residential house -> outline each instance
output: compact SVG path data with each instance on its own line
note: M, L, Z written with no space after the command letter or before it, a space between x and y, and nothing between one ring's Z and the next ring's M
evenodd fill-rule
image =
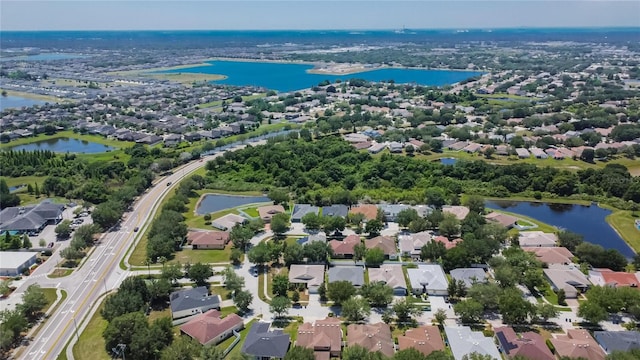
M289 275L289 283L294 284L306 284L309 293L317 293L320 286L324 281L324 275L325 269L324 265L294 264L290 266L288 277Z
M639 283L638 279L637 274L633 273L621 272L616 272L609 269L593 269L589 271L589 280L595 285L603 286L620 287L632 287L637 288Z
M488 356L495 360L500 360L502 358L492 339L484 336L482 332L476 331L472 331L469 327L463 326L457 327L445 326L444 329L447 337L448 343L452 351L455 360L461 360L466 356L468 356L474 352L483 355Z
M467 288L471 287L475 283L481 283L486 282L487 276L485 271L481 268L458 268L450 271L451 279L457 281L463 281Z
M220 295L210 295L207 286L195 287L197 288L179 290L170 294L170 306L172 314L172 318L175 320L203 313L212 309L220 309L221 303L222 301Z
M187 243L192 245L194 250L203 249L224 249L226 245L229 241L229 232L217 231L189 231L187 234Z
M371 146L371 147L368 148L368 152L372 154L376 154L379 153L386 148L386 144L384 143L379 143L373 142Z
M464 151L471 154L471 153L475 153L479 151L482 147L482 145L480 144L474 143L470 143L462 149Z
M529 148L530 152L532 153L535 158L540 159L547 159L548 157L547 153L543 152L545 151L539 148Z
M495 147L497 156L498 155L502 155L505 156L509 154L509 151L508 146L504 145L499 145Z
M438 326L423 325L414 329L410 329L406 330L404 335L398 335L398 347L400 351L411 348L415 349L427 356L435 351L445 351L445 345L439 330Z
M316 360L327 359L331 357L340 357L342 346L342 335L341 320L335 317L328 317L322 320L316 320L314 324L310 323L305 323L299 326L297 333L296 346L313 349Z
M459 220L461 221L465 219L469 212L470 211L468 207L464 206L443 206L442 211L443 213L447 213L452 214Z
M326 243L327 241L327 236L325 232L319 231L321 232L313 233L315 234L310 234L307 238L307 243L317 242L321 242Z
M202 314L196 316L180 327L180 332L194 339L203 345L216 345L228 338L235 332L239 331L244 328L244 323L241 317L234 313L223 316L220 311L211 309Z
M606 354L596 341L589 333L587 330L581 329L568 329L566 335L555 335L555 337L550 339L555 349L556 353L559 357L578 358L582 358L588 360L605 360Z
M530 157L531 155L529 151L527 149L523 148L516 148L515 150L518 157L522 159L526 159Z
M399 213L404 210L408 209L411 207L409 205L399 204L383 204L378 206L384 214L386 222L396 222L398 213Z
M522 250L534 253L537 259L543 263L549 266L556 265L567 265L571 264L574 256L569 250L564 247L522 247Z
M307 204L295 204L292 211L291 220L292 223L300 223L302 218L307 214L309 213L313 213L317 215L319 213L319 209L318 207Z
M467 142L463 141L459 141L448 145L449 146L446 146L448 149L456 151L459 151L465 148L468 144Z
M554 291L561 289L565 291L566 298L572 299L576 297L581 293L586 291L591 285L590 281L587 278L576 266L561 266L552 268L543 269L544 274L549 280Z
M228 214L219 218L212 220L212 226L225 231L232 229L235 225L244 223L248 220L240 215L234 214Z
M330 283L338 281L347 281L354 285L354 286L359 287L364 284L364 268L360 266L339 265L329 268L328 273L328 280Z
M181 142L182 138L182 136L178 134L170 134L166 136L165 136L163 140L165 146L174 146Z
M607 354L610 354L614 351L620 351L627 352L634 349L640 349L640 332L636 331L594 331L594 337Z
M361 243L360 235L353 234L348 236L342 240L331 240L329 243L333 251L333 258L352 258L354 254L354 249L356 245Z
M407 287L402 267L400 264L384 264L377 268L368 268L369 279L369 283L382 282L393 289L394 295L401 296L407 295Z
M371 204L359 204L358 206L352 207L349 211L349 213L354 214L360 213L363 214L366 220L371 220L376 219L378 210L378 206Z
M414 259L419 259L420 257L422 247L432 241L432 233L429 231L425 231L421 232L407 235L399 235L398 238L399 239L398 244L399 249L402 256L410 256Z
M338 204L334 204L336 205L326 206L322 208L322 215L326 217L327 216L332 216L330 217L336 216L346 218L348 214L349 210L349 209L346 205Z
M184 139L187 141L192 142L201 140L202 136L197 132L190 132L192 133L188 133L184 134Z
M261 360L266 359L281 359L285 357L290 345L290 335L284 332L280 329L276 329L270 330L271 323L259 321L253 324L247 334L241 349L241 353L249 355Z
M378 323L374 324L351 324L347 326L347 342L348 346L359 345L372 352L379 352L388 357L393 357L395 350L395 346L391 334L391 330L388 324L382 323Z
M506 354L509 358L513 358L517 356L528 359L543 360L555 360L555 356L550 351L541 335L534 332L526 332L518 336L512 327L505 326L495 328L495 335L498 341L498 344L502 353Z
M386 236L378 236L371 239L365 240L365 245L367 249L377 248L381 249L384 253L386 258L393 260L398 258L398 252L394 238Z
M445 274L441 266L436 264L419 264L418 268L408 269L407 270L413 293L417 294L421 294L425 293L431 295L447 295L448 282Z
M448 250L452 248L457 246L458 243L462 242L462 239L458 238L451 240L444 236L435 236L437 237L433 237L432 241L439 242L444 244L446 249Z
M501 213L496 212L492 212L486 215L485 214L485 219L499 224L509 229L514 227L516 225L518 218L513 216Z
M261 219L266 223L270 223L273 216L277 214L284 213L285 211L283 206L281 205L269 205L267 206L262 206L257 208L257 210Z
M524 231L519 233L518 243L522 247L555 247L558 240L557 235L553 233L545 233L541 231Z
M10 207L3 209L0 213L0 231L8 231L22 233L37 234L47 225L54 225L59 223L62 219L62 214L65 206L61 204L56 204L46 201L44 201L34 206L18 207Z

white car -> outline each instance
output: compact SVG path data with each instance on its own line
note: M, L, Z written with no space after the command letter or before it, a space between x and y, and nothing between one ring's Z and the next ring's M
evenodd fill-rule
M255 277L257 277L259 273L256 267L254 267L250 269L250 274Z

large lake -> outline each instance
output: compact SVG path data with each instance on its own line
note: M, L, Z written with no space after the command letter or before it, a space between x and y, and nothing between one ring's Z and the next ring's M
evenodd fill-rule
M0 61L43 61L64 60L80 58L88 57L84 55L69 53L43 53L41 54L30 55L12 56L8 56L0 57Z
M7 95L9 96L0 96L0 111L4 111L5 109L14 108L18 109L24 107L29 107L35 105L44 105L46 101L36 100L22 97Z
M233 208L247 204L267 202L271 201L267 196L238 196L232 195L210 194L206 194L201 200L196 208L196 212L198 215L202 215L210 213L214 213L223 210Z
M245 85L258 86L283 92L288 92L313 87L325 80L333 82L338 79L346 80L354 78L359 78L371 81L384 81L393 80L397 83L414 83L429 86L440 86L455 83L482 74L481 72L465 71L430 70L410 69L381 69L352 74L338 75L312 74L306 71L315 67L309 64L300 64L265 62L226 61L217 60L208 62L209 66L199 66L165 71L165 73L195 73L218 74L228 76L223 80L215 81L215 83L243 86Z
M60 153L85 153L89 154L94 153L101 153L115 149L110 146L89 141L70 138L54 138L23 145L12 147L10 149L15 151L20 150L25 150L29 151L38 150L48 150Z
M607 249L612 248L617 250L627 257L632 258L635 253L632 249L604 219L612 212L594 205L589 206L569 204L543 203L537 202L504 201L486 201L486 208L502 209L510 212L527 216L548 224L580 234L584 236L585 241L600 245Z

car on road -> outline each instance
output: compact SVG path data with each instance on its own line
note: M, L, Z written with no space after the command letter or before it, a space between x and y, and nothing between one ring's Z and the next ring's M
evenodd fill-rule
M250 269L250 274L255 277L257 277L259 273L257 269L257 268L254 267Z
M173 182L167 182L167 186L170 186L172 183Z
M48 248L52 248L54 246L54 242L50 242L48 245Z
M138 232L139 228L140 227L135 227L133 231L136 232Z

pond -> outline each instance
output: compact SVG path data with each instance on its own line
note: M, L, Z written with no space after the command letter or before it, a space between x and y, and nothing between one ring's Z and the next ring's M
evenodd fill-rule
M0 97L0 111L4 111L6 109L19 109L23 107L29 107L35 105L43 105L47 102L41 100L37 100L33 99L16 96L9 95Z
M606 216L613 213L609 210L601 208L596 205L587 206L574 204L567 204L532 202L496 200L486 202L486 207L493 209L502 209L517 214L521 214L554 226L583 235L585 241L600 245L607 249L615 249L621 252L625 256L629 258L633 257L635 253L632 249L605 220Z
M470 71L431 70L400 68L384 68L350 74L338 75L308 73L314 66L309 64L265 62L253 61L217 61L208 61L206 65L162 71L159 73L200 73L226 75L225 79L217 81L215 83L244 86L245 85L258 86L283 92L288 92L312 87L325 80L333 82L339 79L344 80L358 78L370 81L384 81L393 80L397 83L414 83L427 86L440 86L455 83L483 73Z
M256 203L270 202L271 200L265 196L243 196L233 195L211 194L205 194L197 205L196 212L198 215L202 215L212 213L244 205Z
M440 163L444 165L454 165L457 161L457 159L453 158L443 158L439 159Z
M15 151L22 150L32 151L37 150L48 150L60 153L85 153L89 154L106 152L114 149L114 147L89 141L71 138L52 138L54 139L49 139L12 147L10 149Z

